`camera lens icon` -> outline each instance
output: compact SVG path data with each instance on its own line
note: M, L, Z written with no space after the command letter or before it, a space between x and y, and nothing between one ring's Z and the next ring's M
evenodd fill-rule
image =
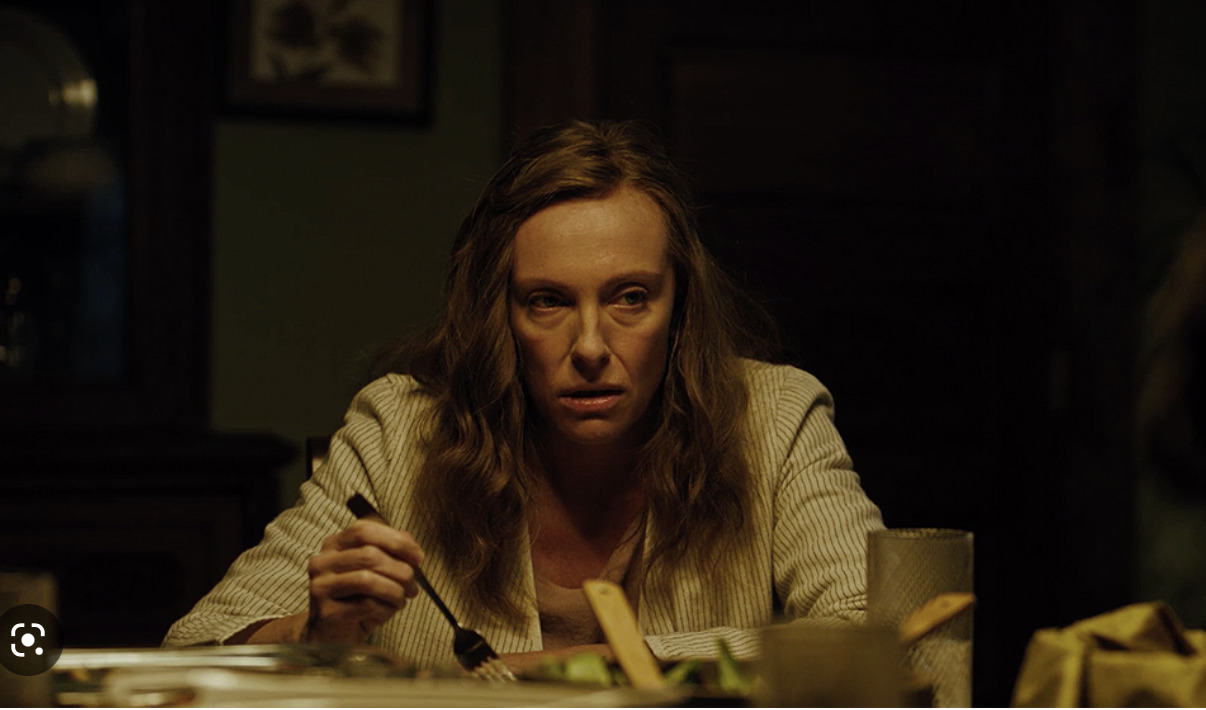
M20 675L32 676L48 671L57 661L62 651L60 626L57 616L39 605L24 604L11 608L0 616L0 663L9 670Z
M36 645L40 639L45 638L46 634L45 628L42 625L32 621L28 626L37 631L37 637L31 632L22 633L20 636L20 646L27 648L32 648L35 655L41 655L45 652L42 647ZM19 629L27 625L23 622L18 622L12 629L10 636L14 638L18 637ZM16 643L12 643L11 652L18 657L23 657L26 655L19 650Z

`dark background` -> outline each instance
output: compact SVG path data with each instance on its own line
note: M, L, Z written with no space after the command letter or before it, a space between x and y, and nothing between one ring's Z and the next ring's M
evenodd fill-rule
M129 142L128 358L123 376L104 385L0 381L0 507L6 563L50 568L59 573L65 633L81 645L154 644L278 508L277 474L296 464L297 427L283 422L243 419L226 400L228 314L256 313L264 304L232 297L229 235L252 233L230 176L231 150L278 130L306 151L344 140L349 154L394 136L415 141L456 126L456 144L489 141L477 162L450 145L399 168L415 183L455 176L456 187L429 206L450 230L433 241L442 250L458 217L514 137L542 123L572 117L637 117L656 122L697 187L704 238L729 269L767 302L780 323L790 360L818 375L836 395L839 424L867 490L891 526L959 527L976 534L976 703L1005 705L1029 634L1146 598L1162 589L1145 581L1142 561L1152 543L1193 550L1194 539L1154 539L1135 501L1146 471L1137 462L1133 425L1146 306L1202 198L1197 144L1203 114L1193 79L1206 67L1184 41L1205 18L1192 2L1122 0L991 3L952 0L740 3L513 0L477 3L489 22L434 4L432 107L426 124L248 115L225 101L226 8L132 0L104 5L127 23L127 50L105 58L125 68L129 125L103 124L113 135ZM361 174L331 166L342 200L319 201L318 237L363 246L341 215L352 194L390 190L388 166ZM442 101L465 86L441 72L454 65L486 86L484 109ZM307 263L291 233L262 277L270 281ZM350 349L331 374L349 394L364 350ZM307 359L285 331L269 331L264 341ZM471 46L453 40L485 26L496 43ZM1176 608L1190 627L1206 623L1200 605ZM285 230L286 210L254 231ZM399 256L431 273L430 256ZM86 29L77 29L83 48L97 44ZM270 398L251 382L247 401ZM427 305L439 298L435 285L422 291ZM1186 568L1182 588L1201 589ZM310 384L291 380L301 400ZM317 289L341 290L317 276ZM241 192L272 188L252 181Z

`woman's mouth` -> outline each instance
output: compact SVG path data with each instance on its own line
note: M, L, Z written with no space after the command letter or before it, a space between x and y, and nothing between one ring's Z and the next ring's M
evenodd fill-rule
M562 404L573 411L581 413L602 413L614 407L621 397L623 390L609 388L607 389L575 390L567 392L559 397Z

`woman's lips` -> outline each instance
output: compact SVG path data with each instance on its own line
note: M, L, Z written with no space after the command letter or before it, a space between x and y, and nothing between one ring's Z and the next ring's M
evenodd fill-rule
M559 396L559 400L566 408L579 413L600 413L608 411L617 404L622 394L622 390L614 389L606 390L578 391L567 393Z

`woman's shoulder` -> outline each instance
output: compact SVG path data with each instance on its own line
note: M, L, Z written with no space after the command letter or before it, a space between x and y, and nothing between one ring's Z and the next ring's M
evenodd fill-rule
M835 412L832 398L827 388L813 374L794 366L745 361L749 397L746 425L748 454L755 468L769 473L767 480L781 481L779 475L792 468L783 465L790 458L795 460L797 469L803 462L828 461L827 466L849 469L850 463L840 436L834 425Z
M363 417L377 421L388 426L404 421L424 418L428 413L435 399L428 389L408 374L390 373L374 380L363 387L354 397L348 411L348 418L358 418Z
M752 402L781 399L785 397L800 398L810 402L819 398L830 400L829 390L813 374L790 364L777 364L751 359L742 359L742 365L747 386Z
M380 398L407 398L411 397L430 398L430 392L411 375L400 373L388 373L371 381L360 390L361 395Z
M433 420L432 409L435 398L411 376L399 374L389 374L369 382L354 396L344 416L344 424L337 436L341 436L356 449L361 459L378 461L373 470L393 470L399 462L408 461L421 450L421 445Z

